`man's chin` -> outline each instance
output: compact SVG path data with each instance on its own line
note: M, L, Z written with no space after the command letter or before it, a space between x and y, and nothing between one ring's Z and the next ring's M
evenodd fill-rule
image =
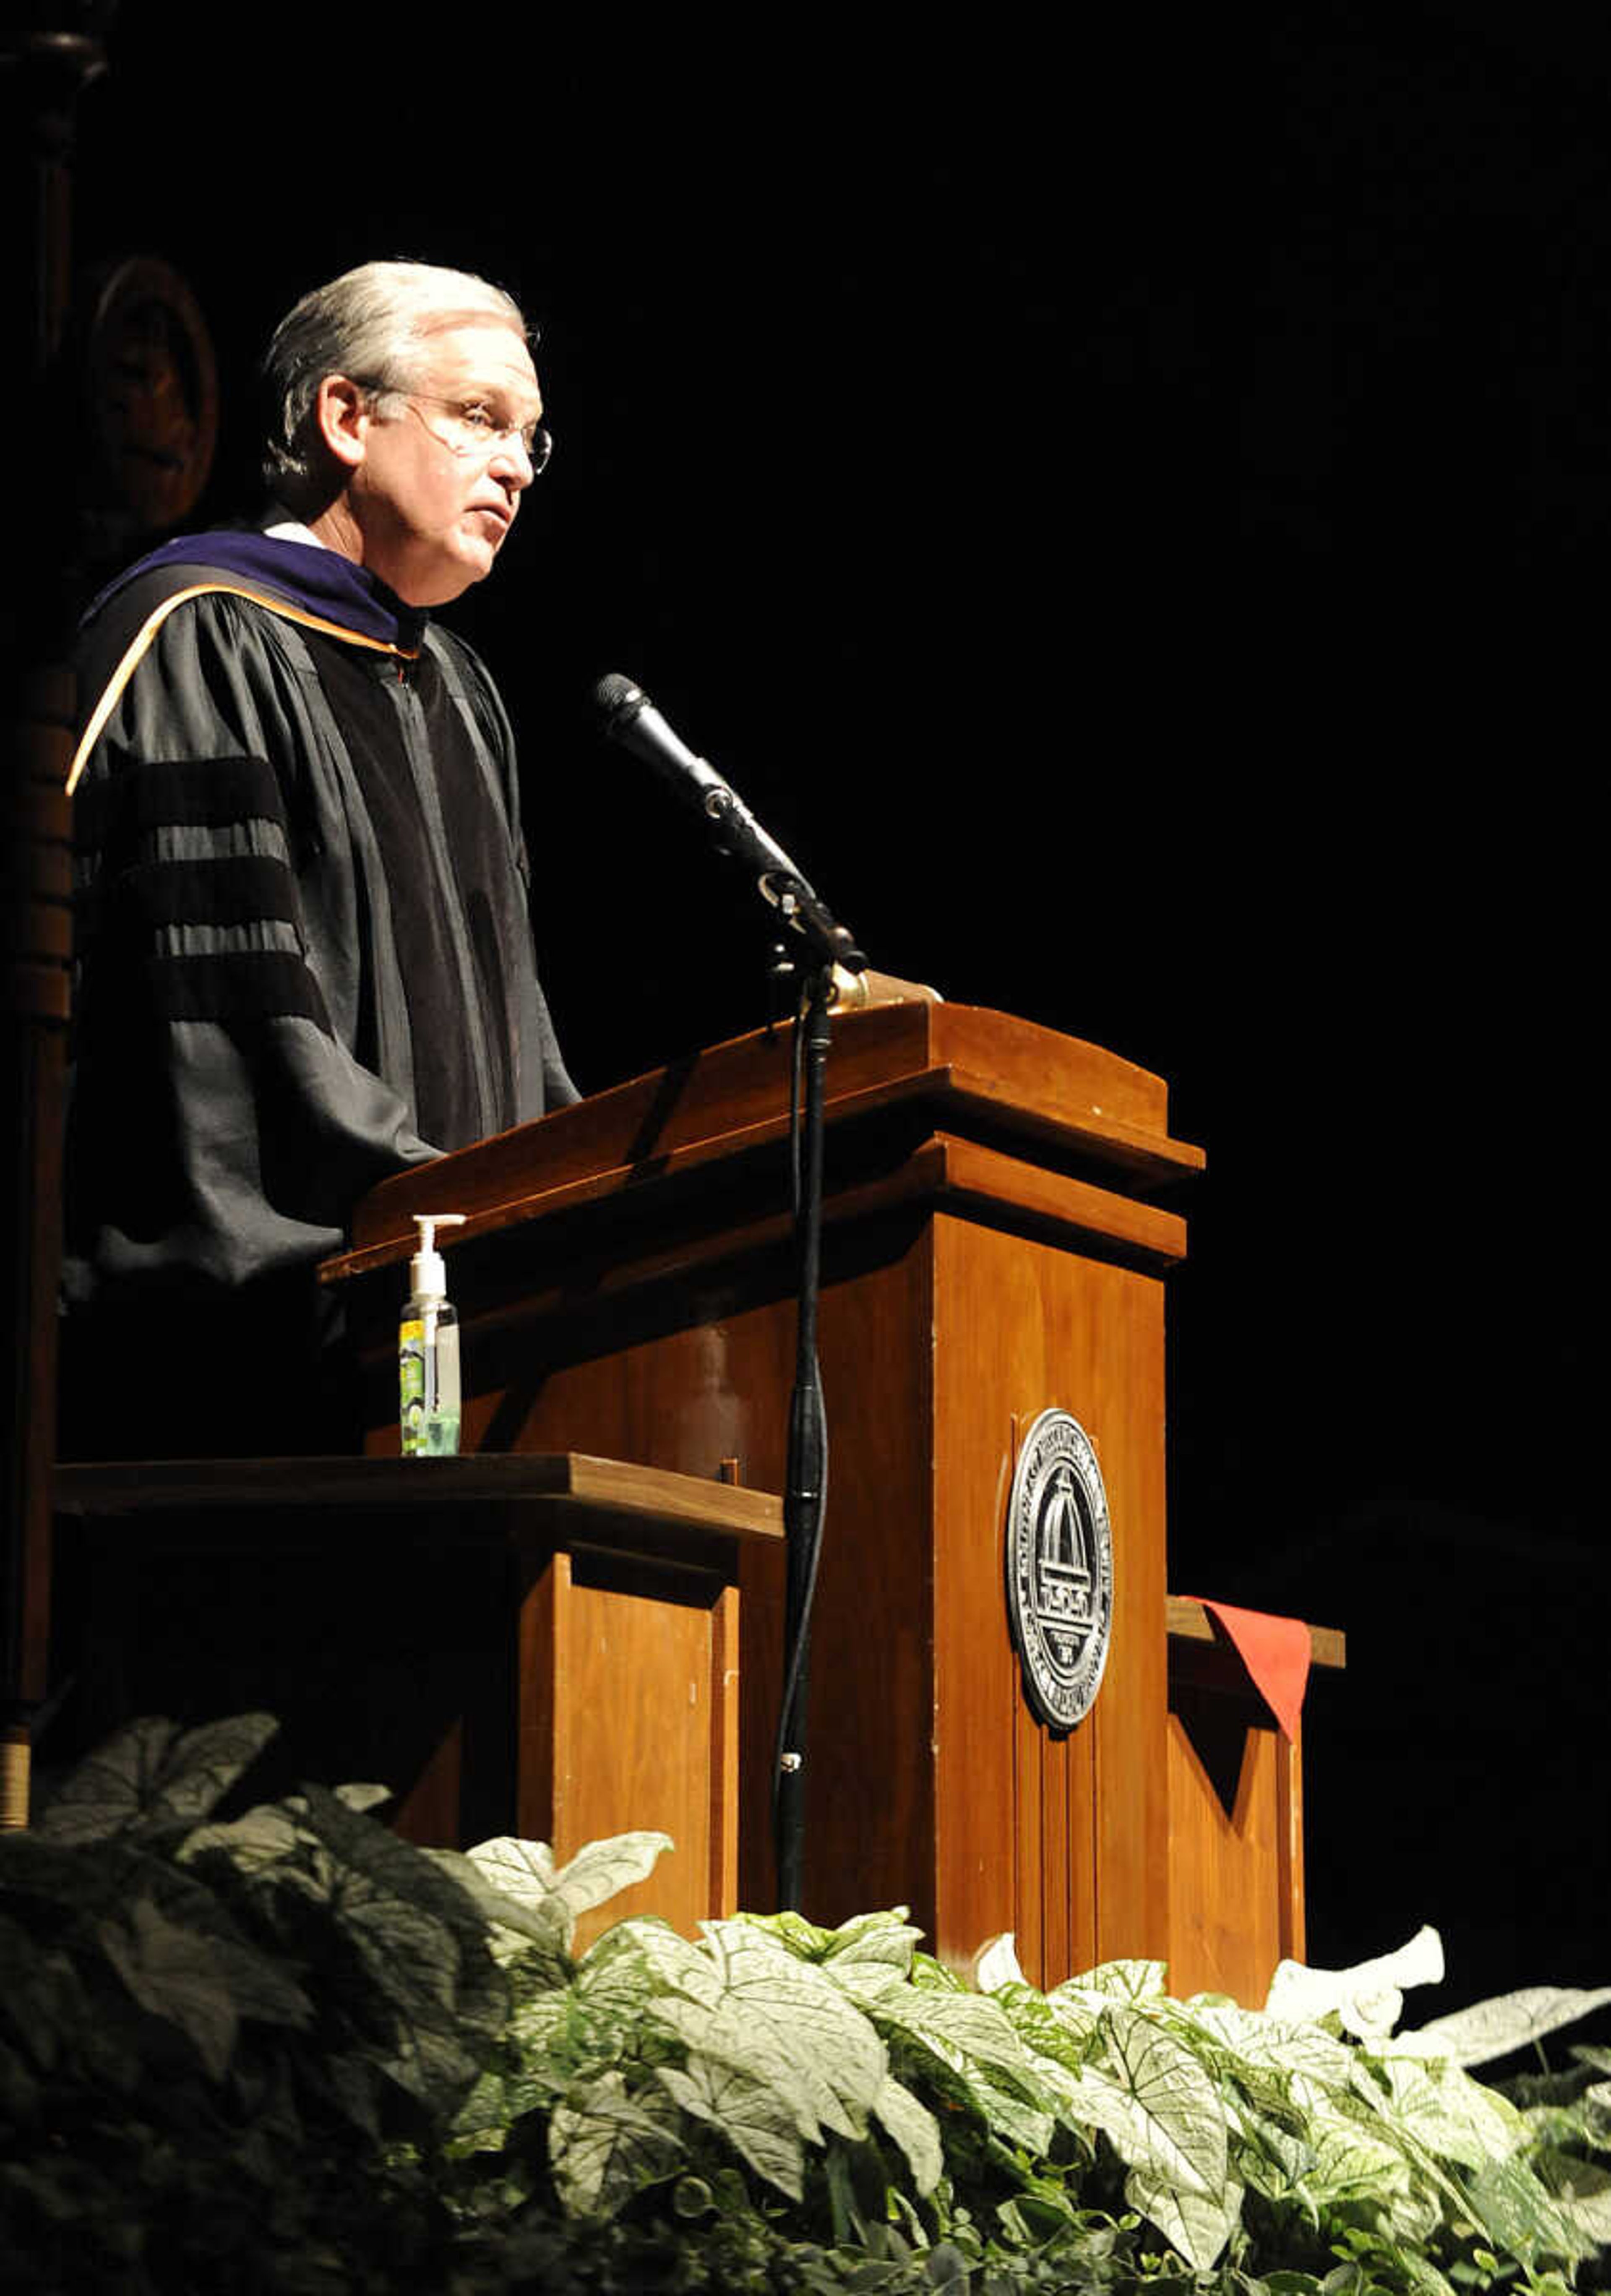
M482 564L464 560L456 560L407 577L403 582L392 586L405 603L424 611L451 603L490 572L494 558L489 554Z

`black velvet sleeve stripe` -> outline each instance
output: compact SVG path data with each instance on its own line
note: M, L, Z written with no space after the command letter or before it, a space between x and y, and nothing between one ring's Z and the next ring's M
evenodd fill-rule
M298 956L283 952L251 951L152 959L149 966L152 1007L163 1020L218 1021L227 1025L284 1017L303 1017L331 1035L329 1016L316 982Z
M133 759L104 781L86 780L76 798L80 840L92 845L101 843L106 823L114 817L127 834L170 825L225 824L254 818L284 819L284 805L275 771L266 759L247 755L170 760Z
M236 856L213 860L186 860L138 865L127 871L122 887L135 915L148 924L248 925L269 920L295 922L299 915L295 882L282 861L265 856Z

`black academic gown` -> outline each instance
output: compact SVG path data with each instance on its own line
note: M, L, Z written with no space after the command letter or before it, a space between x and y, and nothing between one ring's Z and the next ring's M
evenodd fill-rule
M316 1449L350 1439L347 1402L313 1268L343 1243L353 1204L388 1174L574 1100L534 969L513 741L497 691L473 653L332 554L252 535L171 545L98 602L86 625L82 685L86 719L76 795L78 970L68 1145L62 1382L64 1450L136 1455Z

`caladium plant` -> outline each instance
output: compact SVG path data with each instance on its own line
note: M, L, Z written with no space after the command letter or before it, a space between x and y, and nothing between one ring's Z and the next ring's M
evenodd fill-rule
M377 1820L378 1787L316 1788L229 1816L226 1804L275 1726L253 1716L194 1731L136 1724L61 1785L31 1833L0 1837L0 2228L6 2286L36 2296L67 2288L462 2291L478 2296L564 2289L769 2291L1196 2291L1196 2296L1464 2296L1467 2290L1599 2284L1611 2233L1611 2052L1580 2046L1564 2069L1489 2088L1471 2071L1606 2005L1611 1991L1533 1987L1412 2030L1397 2030L1405 1988L1442 1974L1432 1932L1350 1972L1282 1968L1263 2008L1171 1997L1162 1964L1115 1961L1044 1993L1025 1982L1008 1938L990 1941L966 1977L933 1959L900 1907L822 1929L791 1913L711 1922L692 1940L652 1918L622 1921L576 1956L577 1918L649 1874L671 1845L651 1833L593 1844L563 1863L544 1845L500 1839L464 1855L413 1849Z

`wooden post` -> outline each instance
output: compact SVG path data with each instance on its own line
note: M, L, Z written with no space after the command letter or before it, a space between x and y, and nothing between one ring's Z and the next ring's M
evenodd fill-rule
M0 1401L0 1830L28 1823L32 1712L45 1694L48 1660L51 1478L55 1430L55 1315L60 1262L62 1132L70 981L70 832L64 785L76 704L72 673L51 661L62 649L59 565L48 554L60 521L33 521L23 509L22 528L33 537L28 594L14 593L0 626L0 684L6 727L0 756L0 1075L8 1116L0 1132L0 1332L6 1365ZM73 118L78 94L105 66L98 32L107 9L85 7L78 31L50 24L8 31L4 39L0 194L7 215L24 228L0 276L22 348L0 384L0 419L25 471L33 467L26 447L65 327L71 264L70 196Z

